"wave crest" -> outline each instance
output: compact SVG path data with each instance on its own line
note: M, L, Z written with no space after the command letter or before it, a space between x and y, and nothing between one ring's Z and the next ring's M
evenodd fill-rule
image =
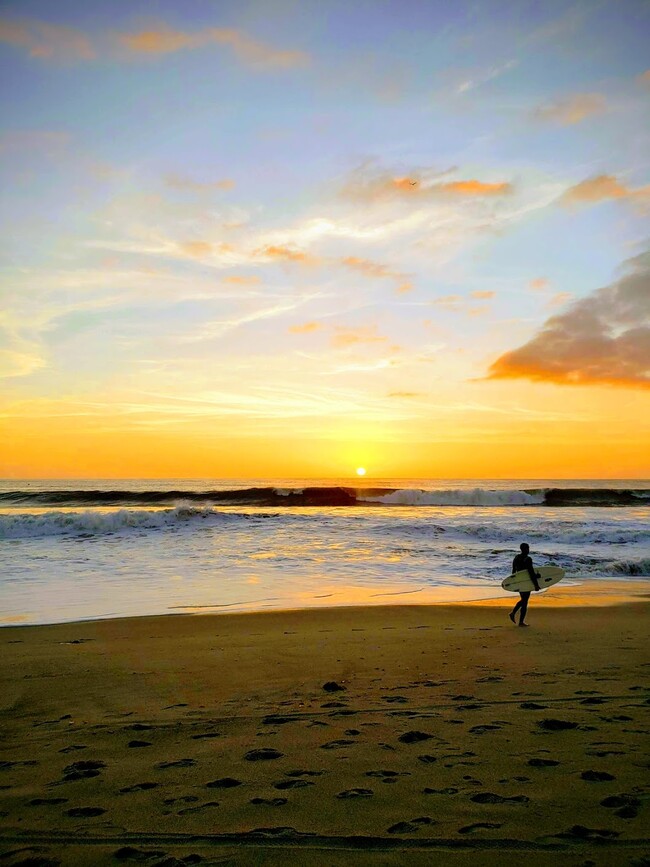
M85 536L104 535L129 530L166 529L186 523L217 518L224 520L236 517L220 513L208 507L201 508L186 504L179 504L175 508L155 511L124 509L109 513L92 511L72 512L55 511L42 514L0 515L0 539L16 539L58 535Z

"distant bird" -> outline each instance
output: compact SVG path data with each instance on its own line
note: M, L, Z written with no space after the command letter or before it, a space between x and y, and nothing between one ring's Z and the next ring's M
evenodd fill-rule
M417 182L410 182L410 185L417 185Z

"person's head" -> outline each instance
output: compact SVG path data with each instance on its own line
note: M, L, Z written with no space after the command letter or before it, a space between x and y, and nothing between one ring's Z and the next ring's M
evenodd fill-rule
M522 554L526 555L528 554L530 549L528 543L524 542L520 544L520 549L522 553Z

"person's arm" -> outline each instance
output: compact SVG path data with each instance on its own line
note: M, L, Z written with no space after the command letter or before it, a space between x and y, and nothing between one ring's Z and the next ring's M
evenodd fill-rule
M532 558L528 557L527 559L526 566L534 586L535 590L539 592L540 588L538 580L541 576L535 572L533 565Z

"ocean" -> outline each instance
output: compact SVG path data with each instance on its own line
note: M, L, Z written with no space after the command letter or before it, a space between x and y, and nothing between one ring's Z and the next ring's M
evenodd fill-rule
M650 578L650 480L476 480L354 479L88 480L0 480L0 624L36 624L126 616L200 613L405 602L452 601L503 596L502 584L521 541L528 541L535 566L554 564L566 570L568 583Z

